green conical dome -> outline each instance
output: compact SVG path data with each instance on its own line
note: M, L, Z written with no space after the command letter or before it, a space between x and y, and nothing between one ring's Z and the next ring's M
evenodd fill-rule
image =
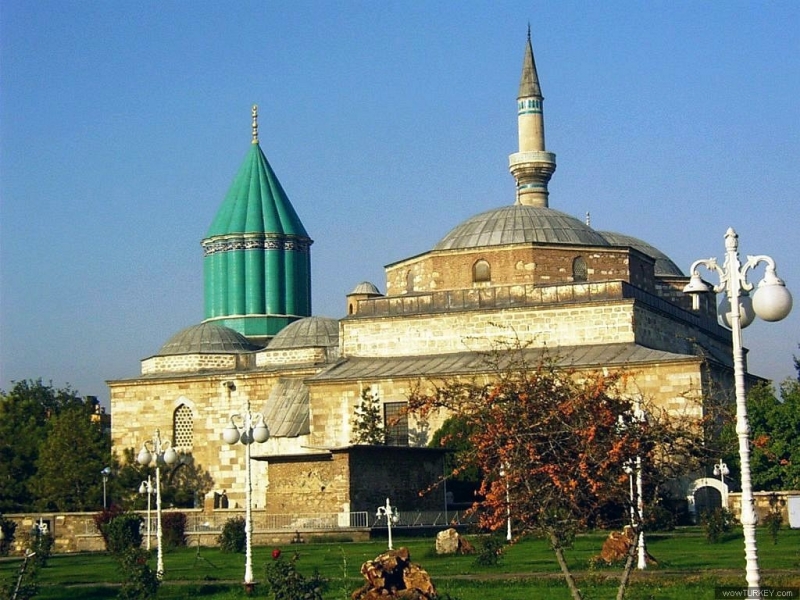
M253 144L204 239L205 322L212 321L235 330L249 338L264 341L295 320L311 315L310 248L312 242L258 143L256 106L253 110Z
M207 238L237 234L285 235L308 239L308 235L259 144L254 143L248 154L207 233Z

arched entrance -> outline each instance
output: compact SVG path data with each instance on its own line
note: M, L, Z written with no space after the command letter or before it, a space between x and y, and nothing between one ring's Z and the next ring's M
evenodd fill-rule
M709 512L721 507L728 508L727 504L728 486L719 480L712 478L701 478L694 481L689 488L687 498L689 506L689 510L692 515L693 520L697 521L704 512Z

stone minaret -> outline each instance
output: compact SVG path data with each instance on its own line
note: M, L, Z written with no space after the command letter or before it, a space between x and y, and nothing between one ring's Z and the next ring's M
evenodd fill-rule
M509 156L510 171L517 183L517 194L516 201L518 204L548 207L548 183L556 168L555 154L545 150L545 142L543 108L543 99L534 60L529 26L521 80L517 104L518 114L519 151Z

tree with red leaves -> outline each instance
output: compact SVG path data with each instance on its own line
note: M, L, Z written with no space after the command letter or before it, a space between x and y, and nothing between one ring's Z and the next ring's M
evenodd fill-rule
M442 383L429 392L414 389L409 399L409 411L423 417L442 409L467 421L472 451L459 453L452 475L477 466L483 478L478 494L483 499L473 507L483 526L493 531L504 527L510 513L517 537L535 533L549 540L574 599L583 598L564 556L576 532L591 524L602 508L612 504L631 507L626 467L639 456L647 461L658 446L690 448L702 437L702 427L681 425L656 409L648 420L634 418L634 401L624 394L628 377L625 372L601 373L578 373L557 368L555 361L541 356L535 364L526 363L524 348L494 353L490 361L494 370L482 382L453 380ZM633 543L621 580L618 598L623 596L633 562ZM641 527L635 526L637 538Z

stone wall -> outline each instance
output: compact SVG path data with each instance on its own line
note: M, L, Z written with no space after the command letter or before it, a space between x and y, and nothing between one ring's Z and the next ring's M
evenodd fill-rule
M549 284L573 282L573 261L580 256L585 260L587 268L587 281L625 280L651 292L653 288L653 260L634 250L579 246L511 245L473 249L435 251L386 266L386 296L438 290L465 289L481 285L473 282L473 265L480 260L488 262L491 269L491 285L528 284Z
M634 342L633 301L625 298L616 299L593 303L513 308L467 310L455 312L407 315L369 319L365 317L345 320L343 326L342 354L346 356L406 356L491 350L498 341L506 341L516 335L523 342L529 342L536 346L562 346Z
M205 373L189 376L178 376L109 382L113 420L112 427L112 446L120 459L124 449L131 448L138 452L144 442L152 439L157 429L165 440L173 440L174 412L181 404L192 410L192 444L178 448L190 454L195 464L209 473L214 481L214 492L226 490L232 503L243 507L243 494L245 479L245 448L240 444L229 446L222 441L222 430L229 424L232 413L241 413L249 399L252 412L265 412L267 400L279 374L272 372L249 372L214 374ZM267 443L250 446L253 456L283 453L303 452L303 446L308 444L308 435L295 438L272 438ZM254 461L252 465L252 476L255 504L262 508L268 482L266 464ZM280 375L301 378L313 374L314 370L293 370L285 369ZM235 390L229 390L221 384L226 381L234 382Z

